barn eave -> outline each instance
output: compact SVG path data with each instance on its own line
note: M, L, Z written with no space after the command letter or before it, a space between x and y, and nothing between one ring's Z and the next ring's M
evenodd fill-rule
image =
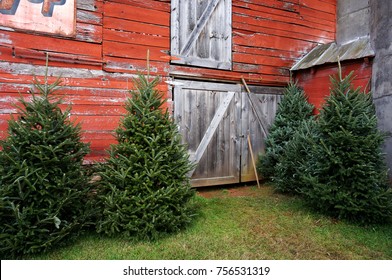
M371 45L369 36L364 36L351 41L340 45L335 42L319 45L312 50L292 67L291 71L301 70L311 68L318 65L322 65L330 63L334 63L338 62L338 60L342 61L358 59L370 57L374 57L375 53Z

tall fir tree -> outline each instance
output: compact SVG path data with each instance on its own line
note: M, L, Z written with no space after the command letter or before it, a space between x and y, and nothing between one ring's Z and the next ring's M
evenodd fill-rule
M191 188L187 174L193 167L190 163L186 148L181 142L180 136L176 125L170 116L168 110L163 108L165 101L163 94L156 89L159 79L150 80L143 75L139 75L139 78L134 80L136 89L130 91L131 97L127 99L126 108L127 112L116 131L118 144L112 145L109 158L100 174L102 178L99 189L99 195L101 206L103 210L101 218L97 225L97 231L105 233L109 235L118 234L146 239L154 239L163 234L177 231L189 223L194 215L194 210L192 206L192 199L194 192Z
M317 209L336 217L362 223L368 223L383 222L391 218L392 210L392 194L387 180L387 170L382 151L384 136L377 128L377 121L371 93L365 93L359 88L355 89L352 87L353 73L342 79L341 71L338 78L331 78L331 93L322 109L318 120L319 138L318 145L314 146L312 156L314 160L304 168L304 178L306 183L303 189L303 193L309 202Z
M307 98L303 90L299 88L296 84L290 83L285 89L283 97L278 106L274 122L269 129L265 144L265 154L259 155L257 170L266 179L273 180L276 173L275 169L284 151L286 143L290 140L301 125L304 120L311 118L314 107L307 100Z
M76 236L86 221L87 189L87 179L84 175L82 164L83 158L89 151L88 145L81 142L81 128L69 120L69 109L62 112L59 107L61 99L55 97L54 93L59 85L60 79L49 85L46 81L47 73L44 85L35 79L34 86L35 90L31 94L31 101L20 99L21 105L17 117L10 120L8 130L9 137L1 142L0 161L0 253L3 257L12 258L17 258L27 254L48 250Z

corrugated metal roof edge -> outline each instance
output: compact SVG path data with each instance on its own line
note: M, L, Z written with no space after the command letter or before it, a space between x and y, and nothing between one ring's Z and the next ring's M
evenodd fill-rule
M329 63L334 63L338 61L338 60L343 61L347 60L358 59L368 57L374 57L375 53L371 45L369 36L364 36L351 41L344 44L339 45L334 42L317 46L306 55L291 68L291 71L299 70L303 69L307 69L317 65L321 65Z

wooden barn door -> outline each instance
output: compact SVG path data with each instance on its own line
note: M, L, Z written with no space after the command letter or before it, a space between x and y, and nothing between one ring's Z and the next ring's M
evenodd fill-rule
M249 95L244 91L240 85L203 82L180 80L176 80L174 91L174 118L178 125L183 138L183 142L187 144L191 160L197 164L195 170L190 174L193 186L206 186L227 184L251 181L256 179L253 169L248 142L248 134L251 141L255 158L264 149L264 139L268 128L275 115L278 96L273 94ZM257 115L255 110L261 110Z
M203 186L236 183L240 181L240 163L238 160L240 156L240 143L238 137L240 130L237 124L240 114L240 102L238 94L240 87L236 85L188 81L177 81L174 91L174 115L184 142L188 145L191 161L197 163L197 167L191 175L193 186Z
M171 54L175 59L170 62L174 64L181 64L221 69L231 69L232 65L232 0L171 0Z

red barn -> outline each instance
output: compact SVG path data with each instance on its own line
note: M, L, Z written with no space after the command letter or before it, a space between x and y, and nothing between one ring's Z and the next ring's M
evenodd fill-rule
M255 180L251 157L251 150L256 155L263 150L263 140L273 119L282 88L289 82L291 68L312 99L318 105L322 97L328 75L335 71L334 60L319 64L306 55L315 51L325 50L335 45L338 50L342 44L336 41L337 0L106 0L71 0L59 1L45 0L40 4L22 0L0 0L0 138L6 137L7 123L11 113L17 112L12 105L20 95L26 97L34 75L42 79L45 72L45 58L49 55L49 73L53 79L61 75L64 85L59 91L66 103L72 105L72 117L82 124L84 141L91 142L92 151L86 160L90 162L103 160L110 144L115 142L113 133L124 110L123 106L128 90L132 88L132 80L137 72L147 72L147 63L152 76L158 75L163 79L159 89L167 93L168 105L179 127L193 160L200 163L192 176L194 186L242 182ZM354 62L349 59L343 63L345 70L359 69L358 84L365 84L372 73L372 53L367 53ZM249 143L253 143L253 150L249 149Z

